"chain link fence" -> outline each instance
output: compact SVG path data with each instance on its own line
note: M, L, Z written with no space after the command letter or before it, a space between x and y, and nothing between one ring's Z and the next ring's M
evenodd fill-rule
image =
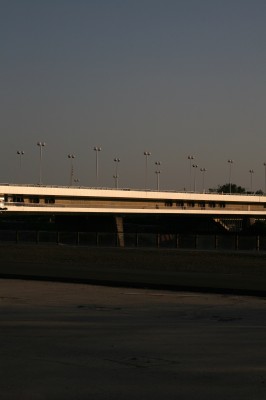
M220 234L169 234L139 233L119 233L97 232L44 231L0 230L0 243L41 244L45 244L58 245L58 244L94 247L116 247L139 248L191 249L206 250L221 250L266 251L266 236L262 235L253 235L228 234L224 235Z

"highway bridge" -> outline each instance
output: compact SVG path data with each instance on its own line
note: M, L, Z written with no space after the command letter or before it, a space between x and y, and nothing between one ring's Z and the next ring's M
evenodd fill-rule
M190 214L202 215L227 216L234 215L256 217L266 217L266 195L233 194L155 191L127 189L117 189L49 186L28 185L0 184L0 208L6 213L101 213L124 214L181 214L185 215Z
M266 195L181 192L122 189L50 186L34 185L0 184L0 207L1 217L11 216L50 215L59 218L74 216L84 220L90 216L114 219L117 231L124 232L124 221L129 220L131 224L141 217L148 219L151 224L156 220L164 220L164 225L171 223L176 224L175 220L179 218L179 223L181 219L201 218L205 217L204 221L211 220L227 231L232 230L241 225L244 220L252 224L257 220L266 220Z

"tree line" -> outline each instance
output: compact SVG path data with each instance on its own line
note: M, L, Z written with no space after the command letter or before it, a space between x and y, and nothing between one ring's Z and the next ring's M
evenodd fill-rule
M251 194L251 192L246 190L247 189L234 183L225 183L227 184L220 185L219 184L217 188L210 188L209 190L210 192L223 193L228 193L247 194ZM261 195L263 194L263 191L261 189L254 192L254 194Z

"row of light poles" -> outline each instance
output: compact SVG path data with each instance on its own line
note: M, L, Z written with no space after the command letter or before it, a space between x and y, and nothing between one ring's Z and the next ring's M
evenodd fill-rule
M45 142L37 142L37 146L38 146L40 150L39 167L39 185L43 184L42 183L42 159L43 147L47 145L46 144ZM69 185L72 186L73 182L78 183L79 179L75 178L74 180L74 164L75 154L70 153L72 154L68 154L68 158L70 159L71 163L70 174L70 178ZM102 150L100 146L96 146L92 149L96 152L96 182L98 186L99 174L99 158L98 153ZM118 188L118 164L121 160L118 158L113 159L116 163L116 169L114 177L116 181L116 188ZM20 170L21 172L22 164L22 156L26 153L22 150L18 150L17 153L20 157Z
M193 183L193 190L195 193L196 189L196 174L198 166L197 164L192 163L195 158L193 155L188 155L189 165L190 183L189 191L191 192L192 190L192 169L194 170ZM200 168L200 172L202 173L202 189L204 193L205 191L205 174L207 171L207 169L205 168Z
M232 171L232 167L234 163L235 162L231 159L228 159L229 169L229 192L231 195L231 187L232 183L231 181ZM249 170L250 176L250 192L253 193L253 175L255 171L252 169ZM266 162L264 162L265 172L265 184L264 193L266 193Z
M190 190L191 192L192 172L192 168L194 168L194 193L196 190L196 171L198 167L198 165L196 164L192 164L192 160L194 160L194 156L189 154L188 158L190 166L189 171L190 169ZM229 192L231 195L232 188L232 184L231 180L232 174L232 167L234 163L233 159L228 159L229 169ZM252 194L253 190L253 175L255 171L252 169L249 170L250 176L250 191ZM206 168L200 168L201 173L202 171L203 176L203 180L202 184L203 192L205 192L205 178ZM265 176L264 193L266 193L266 162L263 163L263 164L265 168Z
M155 171L157 184L156 186L158 192L160 189L160 176L161 172L160 168L161 164L161 161L155 161L156 170ZM145 161L145 190L147 190L148 170L148 157L151 156L151 152L147 151L144 151Z
M190 193L192 190L192 168L194 171L193 181L193 185L194 193L196 190L196 174L198 166L197 164L192 163L195 158L193 155L188 155L189 164L190 184ZM42 183L42 161L43 149L46 145L46 143L41 141L36 143L39 148L39 185L43 184ZM70 175L70 186L72 186L74 181L76 184L80 181L74 177L74 162L75 154L68 154L68 158L69 158L71 162ZM96 146L92 148L96 154L96 181L97 187L99 182L99 153L103 148ZM145 190L147 190L148 170L148 159L151 155L151 151L144 151L145 161ZM161 161L155 161L156 169L155 173L157 182L157 189L159 192L160 186L160 178L161 170L160 172ZM118 165L120 162L120 158L114 158L115 166L115 174L112 176L115 180L115 188L118 189L118 182L119 178L118 171ZM229 191L231 195L231 188L232 184L231 180L232 174L232 169L234 162L232 159L228 159L229 171ZM205 174L208 170L205 168L200 168L200 172L202 172L202 189L205 193ZM250 191L253 192L253 179L254 169L249 169L250 177ZM22 156L26 153L22 150L18 150L17 155L19 156L20 170L21 172L22 164ZM266 162L263 163L265 170L265 186L264 191L266 194Z

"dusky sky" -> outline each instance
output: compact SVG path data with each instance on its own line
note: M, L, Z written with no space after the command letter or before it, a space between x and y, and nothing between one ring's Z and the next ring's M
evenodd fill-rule
M99 181L101 186L114 187L115 157L121 158L118 168L119 187L144 188L145 170L144 150L153 153L148 158L148 188L156 188L155 161L161 161L160 190L189 190L191 183L188 155L194 155L197 189L201 191L203 175L199 168L206 168L205 179L206 189L229 181L229 159L233 159L231 181L248 189L251 183L250 169L254 170L252 188L264 190L266 153L266 1L260 0L0 0L1 9L0 16L1 68L0 115L1 139L0 182L39 183L39 154L38 141L46 142L43 152L42 166L43 184L69 185L70 161L67 154L75 154L74 175L82 186L95 186L95 146L101 146L102 150L99 154ZM20 167L17 151L25 151Z

